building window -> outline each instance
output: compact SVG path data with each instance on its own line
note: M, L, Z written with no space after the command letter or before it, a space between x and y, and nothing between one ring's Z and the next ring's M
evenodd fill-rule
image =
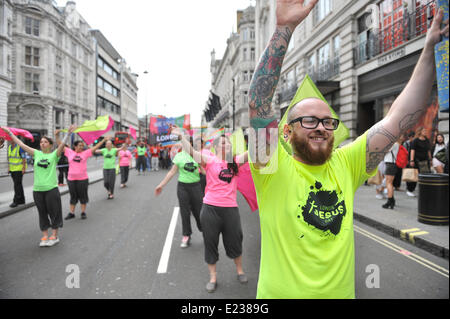
M77 44L74 42L72 42L71 53L72 51L72 55L76 60L77 56Z
M59 30L57 30L56 35L56 42L58 47L61 48L62 48L63 44L63 33Z
M30 35L39 36L40 32L40 21L36 19L30 17L26 17L25 22L25 33Z
M57 77L56 79L55 77L55 94L58 99L62 99L63 96L62 93L63 82L61 78Z
M316 56L314 52L308 59L308 74L311 75L315 72L316 60Z
M332 0L322 0L318 2L314 8L314 24L317 24L325 18L331 11L332 4Z
M35 48L30 46L26 46L25 49L25 64L31 66L39 66L39 56L40 50L39 48Z
M255 33L254 29L251 29L250 32L250 39L253 40L255 39Z
M251 48L250 53L250 59L251 61L255 61L255 48Z
M244 48L243 51L243 61L246 61L247 59L247 48Z
M61 129L63 126L63 116L64 112L60 110L55 110L55 128L57 129Z
M56 73L62 75L63 71L62 64L62 57L60 55L56 55L55 60L55 69Z
M71 65L71 80L74 82L78 81L77 80L77 70L75 65Z
M70 101L75 104L77 103L76 89L76 85L73 85L73 83L70 87ZM73 122L72 123L73 125Z
M329 43L327 43L320 48L319 47L318 53L318 57L319 67L320 67L326 64L329 60Z
M30 93L35 92L39 92L40 90L40 75L35 73L27 72L25 74L25 88L26 92Z

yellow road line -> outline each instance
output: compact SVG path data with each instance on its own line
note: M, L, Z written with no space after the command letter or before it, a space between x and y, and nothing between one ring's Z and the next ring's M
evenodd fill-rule
M394 251L422 265L442 275L447 278L449 278L449 270L440 266L435 264L432 262L405 249L374 234L355 225L354 226L354 230L359 233L373 240Z

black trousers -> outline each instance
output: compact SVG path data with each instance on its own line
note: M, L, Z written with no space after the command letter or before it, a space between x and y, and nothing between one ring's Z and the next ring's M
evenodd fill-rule
M23 180L23 176L22 171L14 171L16 172L11 172L11 176L14 184L14 197L13 202L17 204L25 204L25 199L22 181Z
M206 204L203 204L201 214L201 221L203 229L203 233L205 252L205 260L207 264L216 264L219 258L218 247L220 234L222 234L223 243L227 256L232 259L239 258L242 254L242 249L243 235L238 207L218 207Z
M143 172L145 172L146 168L146 157L144 156L138 156L137 161L137 170L140 171L142 167Z
M114 194L115 181L116 175L115 169L103 169L104 185L104 186L109 193Z
M64 176L67 182L68 180L68 167L61 167L57 169L59 170L58 178L58 183L60 184L64 184Z
M55 229L62 228L63 226L62 209L60 193L57 187L49 191L41 192L34 191L33 196L39 215L39 222L41 231L45 231L50 228Z
M177 189L177 194L179 202L180 208L180 213L182 221L182 230L183 236L189 236L192 234L191 221L190 214L191 216L191 211L196 221L197 227L201 233L202 232L202 228L200 220L200 214L202 206L203 195L200 184L198 183L187 184L187 183L178 182Z
M121 182L121 184L123 184L127 183L129 174L129 166L120 166Z

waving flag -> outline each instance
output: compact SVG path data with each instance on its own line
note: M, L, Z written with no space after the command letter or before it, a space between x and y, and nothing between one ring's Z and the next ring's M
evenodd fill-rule
M75 130L74 133L77 133L84 141L87 145L94 143L99 137L108 132L114 126L114 120L110 116L106 115L98 117L96 120L89 120L85 121L82 125ZM60 131L67 132L67 129Z
M256 193L253 180L251 173L250 167L248 162L239 167L239 172L237 176L237 188L244 197L249 205L252 212L256 211L258 208ZM241 128L236 131L230 136L230 140L233 146L233 155L245 153L247 149L242 129Z
M34 137L33 136L29 131L21 129L15 128L7 127L11 132L13 134L16 136L21 136L25 138L29 139L32 141L34 141ZM0 137L1 137L8 141L11 141L11 137L2 129L0 129Z
M130 130L130 134L133 138L134 139L136 140L137 139L136 130L132 127L130 125L129 132Z

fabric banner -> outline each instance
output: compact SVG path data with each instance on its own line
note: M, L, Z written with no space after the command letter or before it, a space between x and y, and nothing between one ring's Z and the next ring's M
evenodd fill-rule
M190 116L191 115L187 114L182 116L174 118L167 118L163 116L154 116L150 117L150 121L149 128L151 134L150 139L150 144L161 144L161 146L167 147L173 145L178 141L178 137L175 135L169 134L170 125L175 125L186 130L190 130Z
M7 127L11 132L13 134L16 136L21 136L25 138L29 139L32 141L34 141L34 137L33 136L29 131L22 129ZM11 141L11 137L2 129L0 129L0 137L3 138L8 141Z
M82 125L75 130L74 133L77 133L84 141L87 145L94 143L99 137L108 132L114 126L114 120L108 115L98 117L96 120L89 120L85 121ZM66 132L69 130L65 129L61 132Z
M442 41L435 45L435 55L437 78L437 83L439 104L441 112L449 112L449 41L448 37L443 37ZM449 17L449 5L448 0L437 0L437 4L440 9L444 11L443 21L446 21Z
M292 155L292 150L291 145L284 141L283 136L283 128L287 121L287 116L290 109L299 102L304 99L309 98L317 98L322 100L328 105L333 117L335 118L339 118L333 109L329 105L328 103L314 83L308 75L306 75L303 81L300 85L296 93L278 126L279 138L282 144L288 153ZM347 127L346 127L341 121L338 128L334 133L334 148L336 148L349 137L349 131Z

